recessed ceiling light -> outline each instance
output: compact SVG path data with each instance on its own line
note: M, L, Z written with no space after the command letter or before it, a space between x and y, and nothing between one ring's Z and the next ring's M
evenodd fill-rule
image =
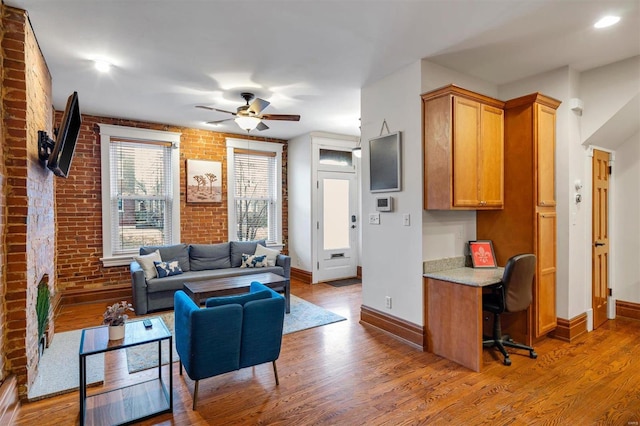
M596 22L594 25L595 28L603 28L611 26L619 22L621 17L617 16L605 16Z
M103 60L95 60L94 63L95 68L99 71L105 73L109 71L112 65L108 62Z

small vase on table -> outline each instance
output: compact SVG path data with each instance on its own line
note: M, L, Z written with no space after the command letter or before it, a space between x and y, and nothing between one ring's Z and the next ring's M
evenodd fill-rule
M114 326L110 326L108 327L109 333L109 340L119 340L124 338L125 330L125 325L123 324L121 325Z
M133 311L132 305L126 301L122 301L107 307L106 311L103 315L103 324L108 325L109 335L109 340L119 340L124 338L125 332L125 322L128 317L126 313L128 311Z

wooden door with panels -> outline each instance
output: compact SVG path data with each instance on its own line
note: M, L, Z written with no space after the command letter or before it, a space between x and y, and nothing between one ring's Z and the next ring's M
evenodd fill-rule
M592 260L592 295L593 325L594 329L604 324L607 320L608 301L609 253L608 212L609 180L609 170L610 154L604 151L594 150L592 164Z

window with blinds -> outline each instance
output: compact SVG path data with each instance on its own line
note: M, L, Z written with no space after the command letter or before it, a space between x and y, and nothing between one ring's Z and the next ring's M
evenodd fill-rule
M110 142L110 179L111 243L112 255L137 253L141 246L172 244L172 214L173 210L171 144L164 142L118 140L112 138Z
M261 151L233 148L233 204L235 224L230 223L234 228L237 240L242 241L265 239L269 243L275 244L279 242L279 237L278 180L279 170L276 152Z

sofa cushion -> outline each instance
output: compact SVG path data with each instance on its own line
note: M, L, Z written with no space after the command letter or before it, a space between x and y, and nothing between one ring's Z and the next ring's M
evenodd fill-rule
M255 252L257 243L261 245L266 246L265 240L260 240L258 241L230 241L231 250L230 248L231 257L231 267L240 267L242 263L242 254L248 254L253 255Z
M177 260L174 260L165 262L159 261L154 261L155 269L156 269L158 278L164 278L169 276L178 275L183 273L182 269L180 268Z
M175 244L177 245L163 246L148 246L140 248L140 254L142 255L151 253L158 250L163 261L178 260L179 265L183 272L186 272L190 270L188 247L186 244Z
M257 300L268 299L272 297L270 290L262 290L260 291L251 293L247 293L239 295L226 296L214 297L208 298L205 302L205 307L209 308L219 306L230 304L239 304L243 306L248 302Z
M227 268L231 267L230 252L230 244L228 243L210 244L192 244L189 249L190 269L193 271L207 270Z
M139 264L142 269L147 280L155 278L157 275L154 262L158 261L162 261L161 256L158 250L157 250L150 253L138 256L134 256L134 260Z
M249 255L242 253L242 261L241 268L262 268L267 266L267 255Z

